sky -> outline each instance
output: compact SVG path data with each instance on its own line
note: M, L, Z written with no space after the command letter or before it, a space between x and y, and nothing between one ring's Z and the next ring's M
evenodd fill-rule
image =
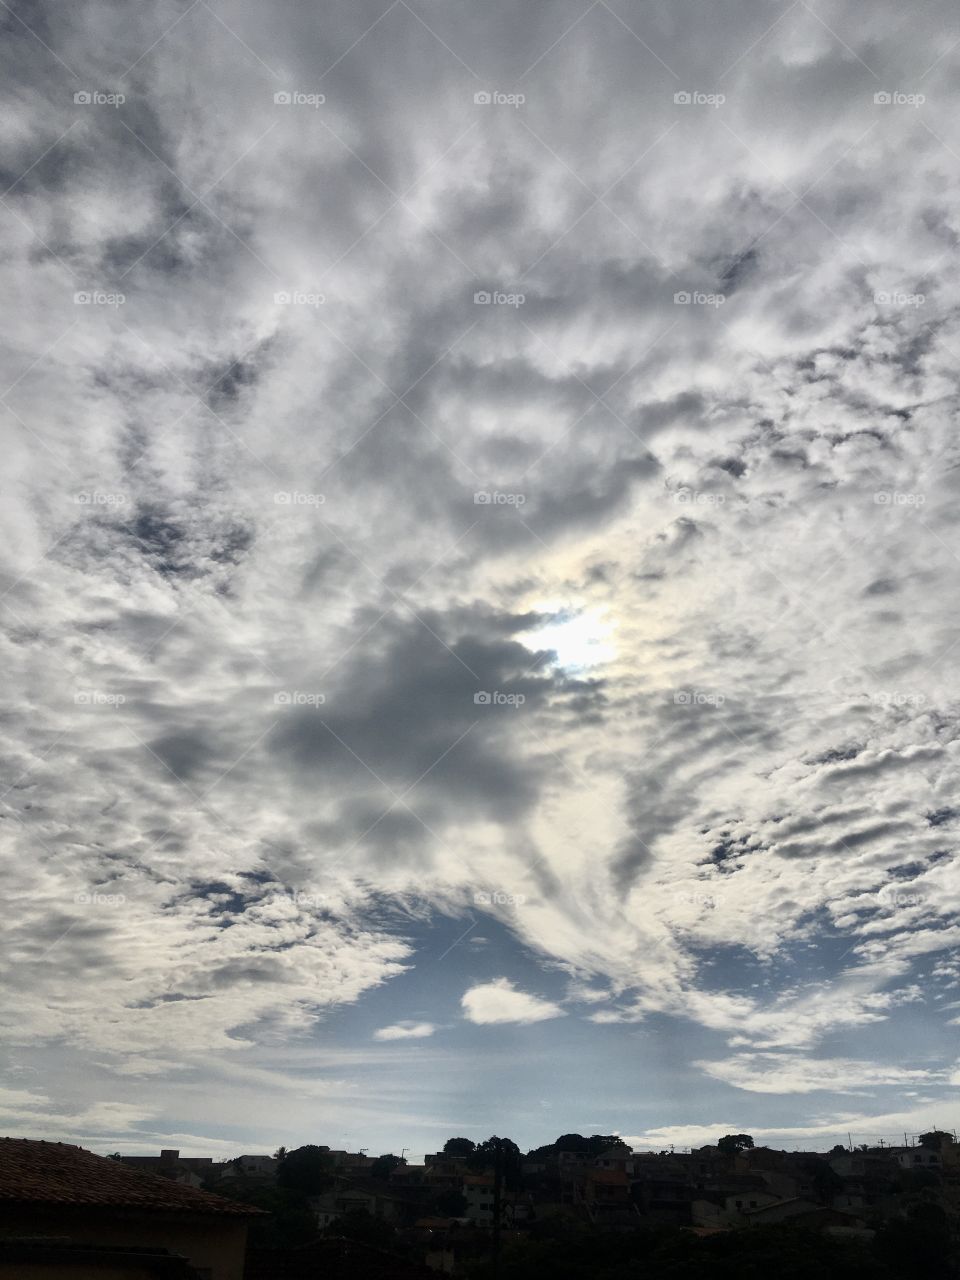
M960 22L955 6L671 0L354 0L351 4L9 0L0 11L6 106L0 126L2 257L0 628L5 690L0 727L4 912L0 1133L77 1142L99 1151L227 1156L307 1143L420 1155L452 1136L508 1135L526 1149L568 1132L618 1132L642 1149L698 1145L732 1130L777 1146L817 1148L960 1125L958 482Z

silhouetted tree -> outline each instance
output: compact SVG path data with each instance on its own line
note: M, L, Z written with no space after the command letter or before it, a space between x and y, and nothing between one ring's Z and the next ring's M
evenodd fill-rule
M476 1150L476 1143L468 1138L458 1137L454 1137L447 1140L443 1147L443 1153L448 1155L457 1156L469 1156Z
M953 1136L950 1132L936 1130L919 1135L919 1141L921 1146L928 1149L939 1151L944 1144L953 1141Z
M718 1150L725 1155L733 1155L754 1147L754 1141L751 1135L743 1134L729 1134L720 1138L717 1143Z
M386 1179L395 1168L405 1165L407 1162L405 1158L390 1153L379 1156L371 1167L370 1176L376 1179Z
M285 1153L277 1172L277 1182L280 1187L310 1195L320 1194L331 1186L333 1181L332 1173L333 1163L329 1152L312 1143Z

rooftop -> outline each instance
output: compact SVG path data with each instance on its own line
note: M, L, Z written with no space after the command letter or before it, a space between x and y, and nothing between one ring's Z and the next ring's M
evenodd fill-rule
M8 1137L0 1139L0 1202L128 1208L148 1211L243 1216L260 1214L260 1210L132 1168L120 1162L68 1144Z

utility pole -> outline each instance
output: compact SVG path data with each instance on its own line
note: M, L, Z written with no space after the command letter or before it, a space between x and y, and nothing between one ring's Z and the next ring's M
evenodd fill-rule
M493 1273L495 1280L499 1273L501 1234L501 1209L503 1170L503 1140L496 1137L495 1143L493 1218L494 1216L492 1245Z

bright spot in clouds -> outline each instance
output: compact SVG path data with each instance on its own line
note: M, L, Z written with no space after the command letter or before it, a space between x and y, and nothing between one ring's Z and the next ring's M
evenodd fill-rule
M612 659L616 655L612 640L612 628L603 616L595 610L571 611L556 612L556 618L528 636L526 642L529 647L539 650L548 649L556 652L556 665L569 669L578 669L599 665Z

